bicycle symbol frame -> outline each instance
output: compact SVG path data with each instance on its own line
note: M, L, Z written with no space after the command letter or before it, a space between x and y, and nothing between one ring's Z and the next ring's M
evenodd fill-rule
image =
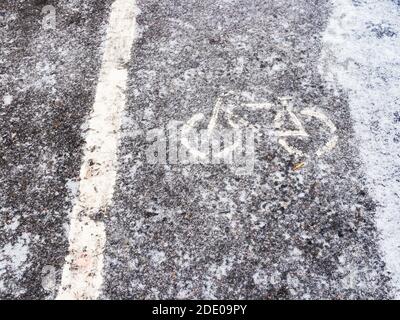
M293 110L292 97L279 97L281 109L277 111L273 121L273 125L274 129L273 134L278 137L278 142L289 154L301 157L305 156L304 152L297 147L289 144L288 139L292 137L309 140L310 136L305 129L298 115L299 114L304 117L314 118L322 122L328 130L329 140L315 152L316 157L321 157L334 149L338 141L338 137L336 134L337 129L335 125L323 112L316 108L307 107L297 113ZM230 104L224 104L223 99L219 96L213 109L212 115L207 127L207 134L210 139L213 136L220 113L224 113L228 124L235 130L239 130L242 128L249 128L257 130L256 126L241 117L234 112L235 109L244 108L251 110L270 110L277 107L269 102L261 102L257 103L253 102L234 106ZM204 113L197 113L190 118L182 127L181 144L185 146L192 155L202 158L206 158L206 155L193 147L190 143L188 136L198 123L204 119ZM227 153L231 152L239 146L236 141L231 145L226 147L221 151L215 154L214 157L224 157ZM296 130L284 130L285 118L293 124ZM235 94L231 90L228 94Z

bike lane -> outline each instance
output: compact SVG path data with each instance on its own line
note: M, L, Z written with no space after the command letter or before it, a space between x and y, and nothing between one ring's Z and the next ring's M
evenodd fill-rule
M105 218L107 238L106 242L103 297L115 298L383 298L391 296L387 273L379 253L374 217L375 205L366 189L354 135L347 98L344 92L325 83L318 68L321 54L321 37L329 16L329 1L192 1L159 1L139 0L136 4L140 10L137 20L139 33L133 48L127 92L128 102L123 117L118 175L113 204ZM227 124L220 116L213 118L216 102L230 92L234 92L231 104L270 103L275 107L250 112L242 108L234 110L237 116L251 123L274 129L278 115L283 114L278 129L289 131L299 130L299 124L287 113L282 113L281 98L290 96L293 102L293 111L309 137L284 137L285 145L302 151L303 155L288 150L280 137L261 131L255 137L255 163L251 174L239 175L227 164L186 164L166 162L151 164L146 156L153 143L145 138L149 130L165 128L174 121L186 122L200 112L205 119L196 124L204 128L211 125L221 131ZM337 144L319 157L316 152L331 140L332 134L322 119L303 112L309 108L317 108L334 125ZM177 150L168 141L165 146L169 152ZM178 151L186 147L178 143Z

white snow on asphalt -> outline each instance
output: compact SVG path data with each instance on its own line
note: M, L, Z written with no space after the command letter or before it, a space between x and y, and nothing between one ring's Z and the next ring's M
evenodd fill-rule
M29 252L29 247L31 235L27 233L23 233L20 237L17 238L15 242L13 241L6 244L0 249L0 294L6 293L8 291L13 291L13 294L18 295L25 293L23 289L19 288L18 284L27 268L29 267L29 263L26 263L28 258ZM14 226L19 223L15 221Z
M70 218L69 251L63 270L61 286L58 293L57 299L95 299L99 296L102 283L103 253L106 237L104 224L101 220L106 213L112 199L117 171L117 153L121 120L121 114L125 106L126 98L125 93L128 75L127 64L130 59L131 48L136 34L136 20L137 8L134 0L117 0L112 4L102 64L93 109L87 124L87 131L83 162L80 173L79 190L79 195L74 204Z
M400 6L390 0L335 0L330 20L323 37L324 48L322 55L321 71L325 77L334 87L338 84L348 92L350 108L357 140L370 192L378 204L377 213L377 225L381 235L381 249L396 292L396 297L400 299L400 121L399 117L400 109Z
M3 104L6 106L12 105L11 104L13 100L13 97L12 96L7 94L7 96L6 94L3 98Z

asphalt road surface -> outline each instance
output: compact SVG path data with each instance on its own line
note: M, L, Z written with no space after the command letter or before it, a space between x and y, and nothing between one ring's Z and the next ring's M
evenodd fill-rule
M0 299L397 299L400 294L400 2L392 0L254 0L117 0L89 1L3 0L0 5ZM253 134L243 139L246 143L244 162L238 163L239 155L225 139L219 150L232 150L233 157L223 155L184 137L184 132L202 133L210 144L219 133L241 132L246 128ZM216 158L202 158L200 150Z

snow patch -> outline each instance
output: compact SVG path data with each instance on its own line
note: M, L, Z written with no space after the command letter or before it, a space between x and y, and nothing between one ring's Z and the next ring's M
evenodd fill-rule
M162 251L152 250L150 253L150 259L153 265L157 266L163 263L166 259L165 253Z
M320 71L335 89L337 83L348 92L350 109L354 124L354 128L370 192L378 204L377 213L377 227L381 234L381 247L388 270L391 274L393 285L396 291L395 295L400 299L400 144L400 124L394 120L400 109L400 10L392 0L360 0L356 2L349 0L334 0L331 18L323 36L324 49L322 53Z
M30 234L24 233L14 242L10 242L4 245L0 250L0 294L5 293L12 291L15 296L23 294L23 290L19 289L18 283L29 265L27 261L29 253Z
M13 96L7 94L3 96L3 102L4 106L8 106L11 105L11 104L13 100Z

